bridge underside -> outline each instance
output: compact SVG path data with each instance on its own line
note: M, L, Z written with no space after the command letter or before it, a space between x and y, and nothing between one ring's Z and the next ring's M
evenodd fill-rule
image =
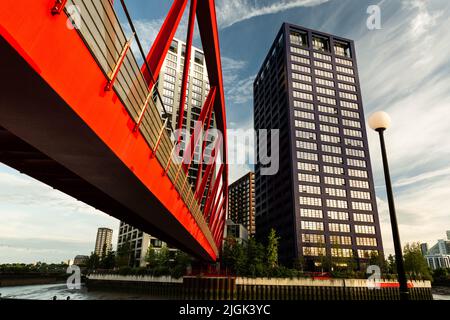
M30 65L4 38L0 37L0 161L11 167L117 218L125 221L140 229L164 240L175 246L204 260L211 261L211 255L174 215L162 205L160 200L150 191L133 172L134 168L127 165L118 158L116 154L73 110ZM70 223L67 227L67 233L71 232ZM161 174L154 171L155 176Z

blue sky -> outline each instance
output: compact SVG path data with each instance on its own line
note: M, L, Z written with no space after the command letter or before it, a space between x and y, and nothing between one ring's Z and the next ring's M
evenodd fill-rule
M449 164L450 150L449 136L450 132L450 38L450 2L446 0L290 0L275 1L263 0L216 0L229 128L252 128L252 82L276 34L284 21L319 30L355 40L366 116L375 110L386 110L393 117L393 127L388 132L387 139L402 242L423 241L431 243L445 236L445 230L450 230L450 168ZM38 260L55 261L67 260L78 254L88 254L93 250L97 226L113 227L116 240L119 221L111 217L0 164L0 263L14 261L33 262ZM151 1L127 0L145 50L149 48L170 6L171 1ZM369 139L385 249L390 254L393 250L377 136L369 132ZM380 5L382 17L382 30L369 31L366 26L368 5ZM231 181L248 170L250 166L233 166L231 170ZM185 39L186 16L180 24L179 38ZM198 34L194 40L199 43Z

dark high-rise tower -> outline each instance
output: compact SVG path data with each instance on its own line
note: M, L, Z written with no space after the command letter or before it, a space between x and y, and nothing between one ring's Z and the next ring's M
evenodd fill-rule
M255 129L280 129L280 147L268 146L269 151L279 150L280 159L279 172L272 176L261 175L261 165L257 164L255 170L256 224L257 238L264 241L271 228L275 229L280 237L279 257L282 262L290 264L296 259L307 261L308 267L319 266L324 256L330 257L333 262L344 266L354 259L363 263L374 253L383 254L382 243L365 124L357 67L354 41L284 23L278 34L254 82L254 119Z

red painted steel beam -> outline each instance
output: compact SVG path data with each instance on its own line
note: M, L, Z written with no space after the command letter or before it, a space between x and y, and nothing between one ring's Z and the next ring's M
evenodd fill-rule
M217 229L217 225L222 217L223 208L224 200L225 202L225 197L223 196L222 195L220 203L216 210L216 212L213 223L212 224L210 227L210 230L212 231L213 235Z
M191 59L192 45L193 36L195 24L195 17L197 4L197 0L191 0L189 16L188 25L187 35L186 40L186 47L183 73L180 99L179 110L178 114L179 114L177 127L178 131L182 129L182 124L183 124L186 95L187 82L189 75L189 71ZM181 140L181 134L178 139Z
M185 153L184 157L183 166L186 172L190 168L197 144L204 132L203 129L206 118L212 109L216 90L214 87L209 93L201 110L198 121L196 123L193 134L191 134L190 140L187 149L189 152ZM203 163L203 155L200 160L201 160L200 165ZM202 156L204 149L200 149ZM185 161L187 160L187 156L189 156L189 161ZM199 166L199 172L201 169ZM198 180L198 174L197 177Z
M51 10L51 14L54 15L60 14L63 10L67 2L67 0L55 0L55 3Z
M212 226L211 229L214 234L217 229L218 225L219 224L224 220L226 220L226 214L223 213L226 213L226 202L227 198L225 194L223 194L222 201L219 207L219 212L217 213L217 217L215 218L215 222Z
M201 156L200 163L197 174L195 188L194 190L197 190L200 182L200 178L203 171L203 167L205 151L207 142L208 132L211 122L212 118L212 114L214 101L213 100L209 110L208 117L206 121L207 126L206 127L205 134L205 138L203 141L201 150ZM216 91L216 87L212 87L211 90L214 90L214 99L215 97Z
M220 184L224 167L224 164L221 164L216 178L213 185L210 193L204 208L204 215L205 219L208 215L209 217L209 210L213 201L213 199L215 199Z
M216 139L215 143L214 148L211 153L213 154L211 155L214 159L210 159L209 163L206 168L205 173L203 177L199 188L196 192L197 200L201 199L202 194L203 195L207 182L212 171L212 167L216 164L216 160L219 153L218 151L218 147L220 144L222 139L220 137Z
M149 88L152 88L160 72L163 63L177 29L187 4L187 0L174 0L170 10L146 58L146 60L153 74L153 78L149 73L144 62L141 70L148 84Z
M221 190L218 195L218 196L214 198L213 203L212 209L209 217L208 224L211 231L211 228L216 216L216 212L218 208L218 206L222 197L221 196L222 191L223 191L224 186L223 184Z
M214 239L215 239L216 246L220 249L223 236L224 228L223 230L224 226L225 220L222 220L218 228L218 230L217 234Z
M219 219L218 221L219 221L216 229L214 230L213 235L214 238L218 236L220 228L220 226L222 223L224 221ZM218 217L222 217L224 209L223 205L219 210L218 215Z
M224 190L226 189L226 185L224 184L222 184L221 192L220 192L218 197L216 198L214 208L213 206L212 216L209 222L210 229L212 230L214 226L218 216L218 211L221 206L222 208L223 202L225 199L223 195ZM219 204L220 202L220 206Z
M211 86L216 86L219 90L216 95L214 110L218 129L221 130L224 138L223 144L224 150L222 162L226 164L223 174L224 182L228 193L228 170L227 151L226 112L223 85L222 69L220 55L220 46L218 33L217 20L214 0L204 0L197 8L197 20L208 72L208 76Z
M222 219L217 229L217 233L215 237L215 242L217 247L218 245L219 252L220 250L221 244L223 237L225 221L227 220Z

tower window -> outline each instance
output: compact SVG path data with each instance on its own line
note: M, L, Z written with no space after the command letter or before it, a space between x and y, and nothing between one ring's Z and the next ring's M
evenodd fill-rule
M330 44L329 39L321 36L315 35L313 35L313 48L316 50L324 52L330 52Z
M195 55L194 58L196 63L203 65L203 58L204 58L203 54L197 51L195 51Z
M305 47L308 47L307 34L303 32L297 32L291 31L290 34L290 40L292 44Z
M175 40L173 40L169 49L172 52L176 54L178 49L178 42Z
M337 55L344 57L350 58L352 57L350 45L349 43L340 41L335 41L334 48L336 56Z

